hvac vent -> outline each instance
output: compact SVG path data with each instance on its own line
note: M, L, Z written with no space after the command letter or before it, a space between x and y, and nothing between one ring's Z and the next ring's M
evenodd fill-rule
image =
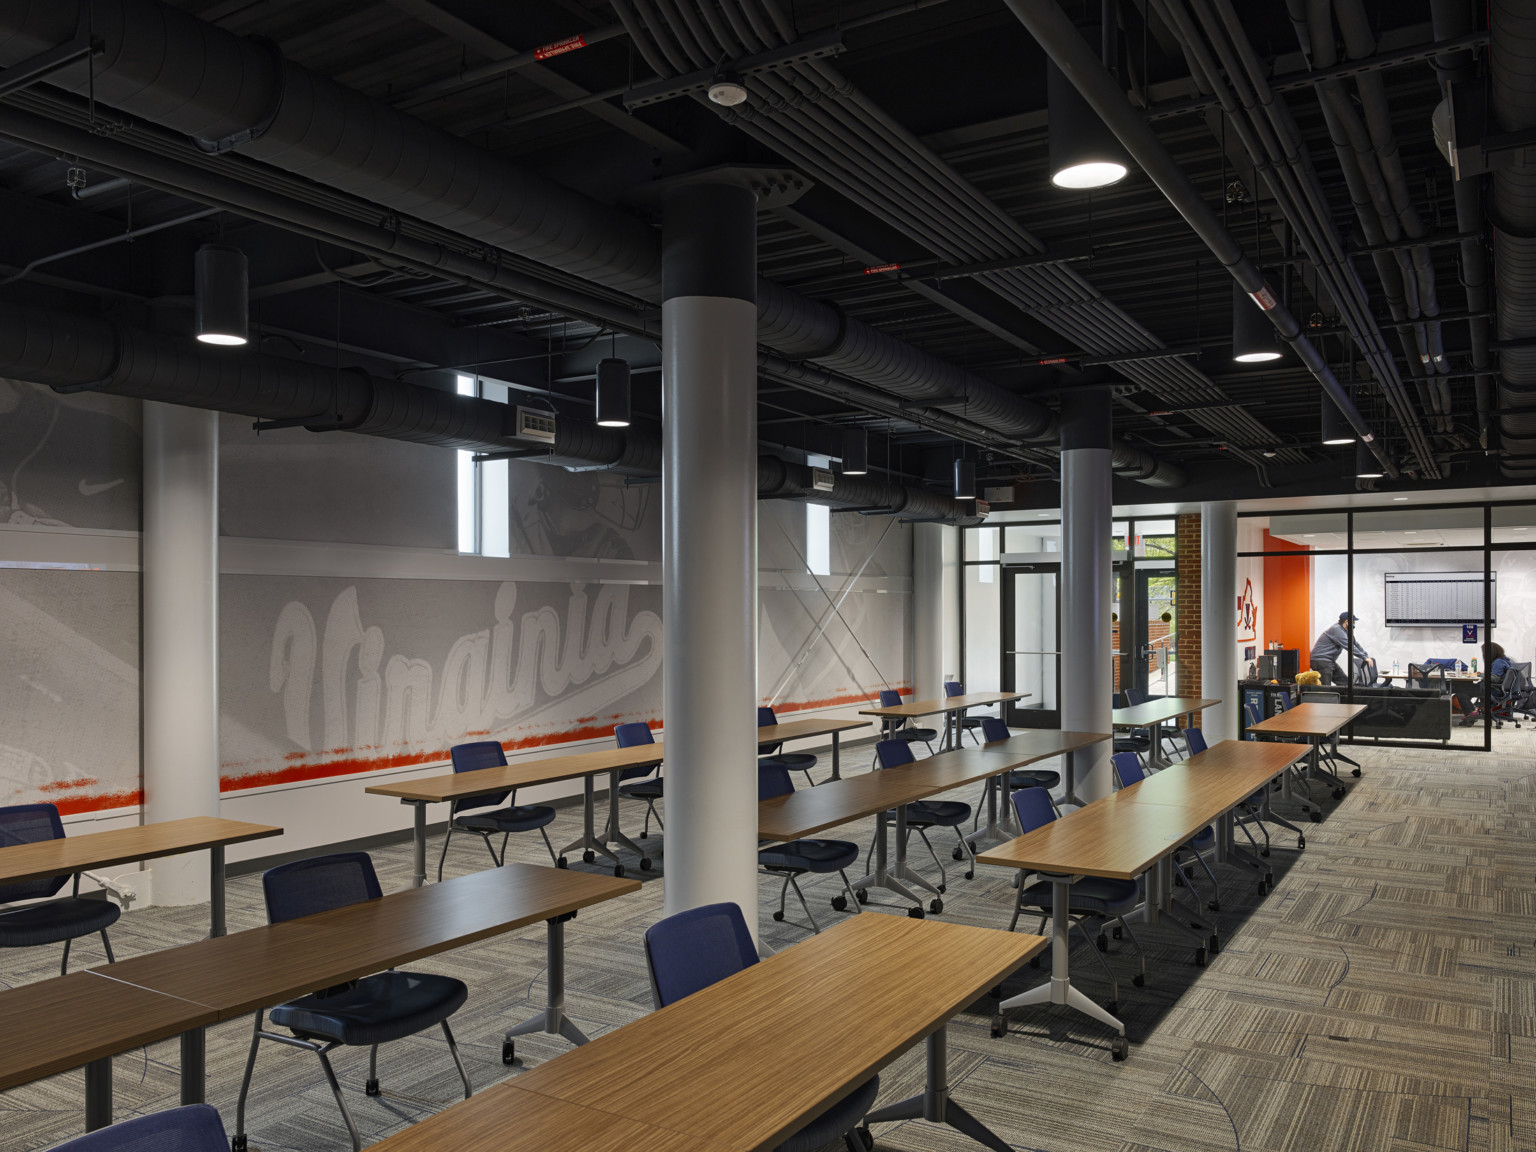
M817 467L812 468L813 490L823 492L832 492L835 487L835 478L833 472L829 469Z
M553 412L518 406L516 410L516 426L514 434L516 438L554 444L556 437L556 416Z

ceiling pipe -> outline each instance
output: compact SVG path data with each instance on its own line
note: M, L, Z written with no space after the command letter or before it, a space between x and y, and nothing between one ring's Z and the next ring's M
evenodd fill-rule
M1139 112L1133 106L1054 0L1005 0L1013 12L1113 130L1137 162L1237 282L1263 308L1280 335L1339 406L1391 478L1398 478L1398 469L1317 348L1302 334L1299 322L1265 282L1264 277L1212 211Z

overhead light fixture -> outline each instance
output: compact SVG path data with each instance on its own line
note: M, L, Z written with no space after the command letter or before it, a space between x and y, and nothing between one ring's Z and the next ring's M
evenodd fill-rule
M1381 465L1371 450L1371 445L1363 441L1359 441L1356 445L1356 460L1355 473L1356 477L1361 479L1380 478L1385 474Z
M631 372L629 363L625 360L611 357L599 361L596 372L596 424L607 427L628 427L631 422Z
M203 343L231 346L245 345L248 341L248 281L246 256L240 249L232 246L209 243L201 246L195 256L195 314L196 338Z
M709 100L721 106L733 107L746 101L749 96L744 84L734 71L724 68L717 72L707 92Z
M842 474L847 475L864 475L868 473L868 452L867 429L860 427L847 427L842 432Z
M1321 436L1320 441L1323 445L1337 446L1356 442L1357 434L1332 398L1327 392L1322 392L1320 399Z
M1394 502L1402 502L1406 501L1410 498L1406 496L1396 496L1392 498Z
M976 500L975 479L975 462L969 459L962 458L954 461L954 473L953 496L955 500Z
M1232 323L1233 360L1240 363L1261 363L1279 359L1283 354L1276 344L1276 330L1264 312L1241 286L1233 282Z
M1104 123L1073 84L1052 61L1047 60L1049 164L1052 183L1061 188L1083 190L1109 186L1123 179L1128 172L1129 158L1116 136Z

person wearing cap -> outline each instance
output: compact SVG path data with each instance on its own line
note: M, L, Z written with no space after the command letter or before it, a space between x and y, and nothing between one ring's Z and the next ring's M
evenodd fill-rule
M1336 660L1343 652L1351 651L1354 657L1362 661L1368 659L1368 654L1358 641L1352 641L1345 624L1354 624L1358 619L1351 613L1347 611L1340 614L1337 622L1324 630L1314 643L1310 656L1310 667L1321 674L1324 684L1349 684L1349 675L1340 668Z

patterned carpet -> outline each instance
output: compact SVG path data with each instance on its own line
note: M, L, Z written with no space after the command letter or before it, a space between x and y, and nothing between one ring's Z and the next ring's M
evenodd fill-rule
M1260 901L1250 873L1221 868L1223 952L1202 970L1185 942L1166 929L1138 929L1148 953L1148 987L1134 990L1129 944L1110 944L1133 1048L1128 1063L1111 1062L1107 1030L1063 1009L1015 1011L1007 1038L989 1037L989 999L958 1018L950 1028L950 1077L955 1096L1016 1148L1057 1152L1407 1152L1536 1150L1536 736L1505 730L1492 754L1385 749L1357 751L1366 773L1308 834L1305 852L1281 832L1272 856L1277 888ZM639 935L661 912L661 886L650 882L640 894L586 911L568 927L569 1010L589 1035L620 1026L649 1010ZM411 966L459 976L472 992L453 1023L477 1089L516 1072L499 1063L500 1031L543 1003L544 940L541 928L495 939ZM371 1142L460 1098L459 1084L441 1038L428 1033L381 1051L382 1097L365 1097L366 1051L341 1049L334 1058L364 1139ZM346 1134L316 1061L306 1053L264 1044L248 1114L251 1147L265 1152L348 1148ZM77 1070L0 1095L0 1149L45 1148L83 1130L82 1074ZM115 1067L118 1118L178 1103L177 1046L172 1041L118 1057ZM119 957L196 939L204 932L206 909L192 908L131 911L113 931ZM952 871L944 919L1005 928L1013 895L1006 874L985 868L970 882ZM209 1096L233 1131L235 1098L250 1032L248 1022L228 1022L208 1032ZM878 1128L880 1149L943 1152L977 1147L950 1130L915 1121ZM56 973L57 948L0 954L0 982L18 985ZM882 1072L882 1103L921 1091L920 1047ZM262 923L257 876L230 884L230 931ZM386 891L408 883L409 850L403 845L373 852ZM769 921L778 883L763 878L764 939L777 948L803 937L801 929ZM1110 995L1098 965L1081 946L1074 950L1074 976L1101 1003ZM564 1050L563 1041L537 1035L518 1042L526 1063L542 1062ZM452 849L450 873L481 867L482 850L468 839ZM832 884L812 885L818 917L829 923ZM576 834L580 809L564 809L556 842ZM537 863L544 848L525 836L512 855ZM99 946L84 940L76 953L81 964L98 962ZM1007 991L1019 991L1044 975L1026 968ZM848 827L839 834L867 842L870 827ZM627 807L626 820L638 828L641 806ZM1294 805L1276 810L1304 823Z

